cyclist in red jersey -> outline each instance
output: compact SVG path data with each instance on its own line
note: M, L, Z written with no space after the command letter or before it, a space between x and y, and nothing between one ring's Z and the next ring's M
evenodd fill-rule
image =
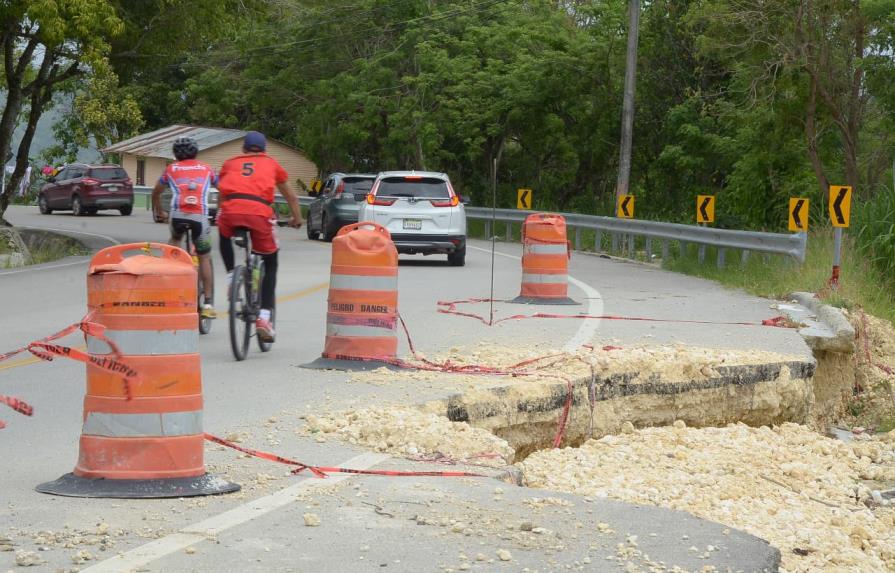
M212 249L208 216L208 196L210 187L217 183L217 177L211 167L195 159L198 153L198 146L194 138L182 137L174 141L172 150L177 162L168 165L153 189L152 202L157 219L160 220L164 217L160 199L163 192L166 187L172 191L169 220L171 237L168 243L174 246L182 246L184 233L190 233L195 250L199 258L199 271L202 277L205 303L200 311L204 318L215 318L216 314L212 305L213 285L213 272L210 254Z
M301 227L303 222L298 199L288 182L288 174L278 162L266 153L266 137L259 132L251 131L246 134L243 144L243 153L226 161L220 170L220 211L217 219L220 238L220 250L228 275L228 284L232 279L235 257L231 240L237 227L247 227L250 231L253 252L261 255L265 266L265 273L261 287L261 311L256 323L256 332L262 341L273 342L275 338L274 329L270 321L271 311L274 307L277 269L278 265L278 245L275 234L277 219L272 207L275 188L285 197L292 213L289 225L295 228Z

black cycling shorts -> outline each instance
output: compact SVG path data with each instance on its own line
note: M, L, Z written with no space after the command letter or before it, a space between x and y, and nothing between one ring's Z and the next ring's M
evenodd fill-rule
M178 218L175 217L171 219L170 227L172 238L179 243L182 240L185 233L189 232L197 254L202 255L210 253L212 249L210 234L210 227L206 221L201 221L192 219Z

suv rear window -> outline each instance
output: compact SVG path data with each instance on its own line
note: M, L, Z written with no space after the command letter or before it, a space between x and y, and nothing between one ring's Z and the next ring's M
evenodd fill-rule
M92 177L100 181L105 181L127 179L128 175L124 169L119 167L120 168L96 168L91 170L91 177Z
M370 178L347 177L343 179L344 185L344 191L347 193L356 193L367 192L371 189L374 179Z
M391 177L381 179L376 195L380 197L407 197L424 198L445 199L450 198L450 192L447 184L444 180L436 178L422 178Z

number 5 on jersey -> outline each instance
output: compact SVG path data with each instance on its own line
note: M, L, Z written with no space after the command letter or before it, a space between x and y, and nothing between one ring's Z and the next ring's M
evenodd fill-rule
M241 172L242 176L247 177L251 176L254 172L254 162L246 162L242 164L242 170Z

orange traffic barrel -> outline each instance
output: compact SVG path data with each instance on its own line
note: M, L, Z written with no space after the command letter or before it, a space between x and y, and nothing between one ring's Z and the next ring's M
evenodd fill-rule
M86 370L87 389L83 407L83 419L79 457L73 472L36 488L39 492L79 497L144 498L197 496L237 491L240 487L207 473L204 464L203 402L200 358L198 347L197 275L190 256L180 248L154 243L118 245L100 251L91 260L87 277L88 309L93 321L105 327L105 336L116 348L98 338L87 336L87 348L93 357ZM96 365L116 361L137 375L127 383L113 368L101 368Z
M362 370L381 367L397 359L397 328L398 316L397 305L398 253L387 229L375 223L362 222L342 227L333 240L330 282L328 298L325 345L322 356L304 367L323 369Z
M565 218L559 214L537 213L528 216L524 222L522 232L523 248L521 294L511 302L530 304L578 304L568 296L568 262L571 255L571 251L566 232Z

